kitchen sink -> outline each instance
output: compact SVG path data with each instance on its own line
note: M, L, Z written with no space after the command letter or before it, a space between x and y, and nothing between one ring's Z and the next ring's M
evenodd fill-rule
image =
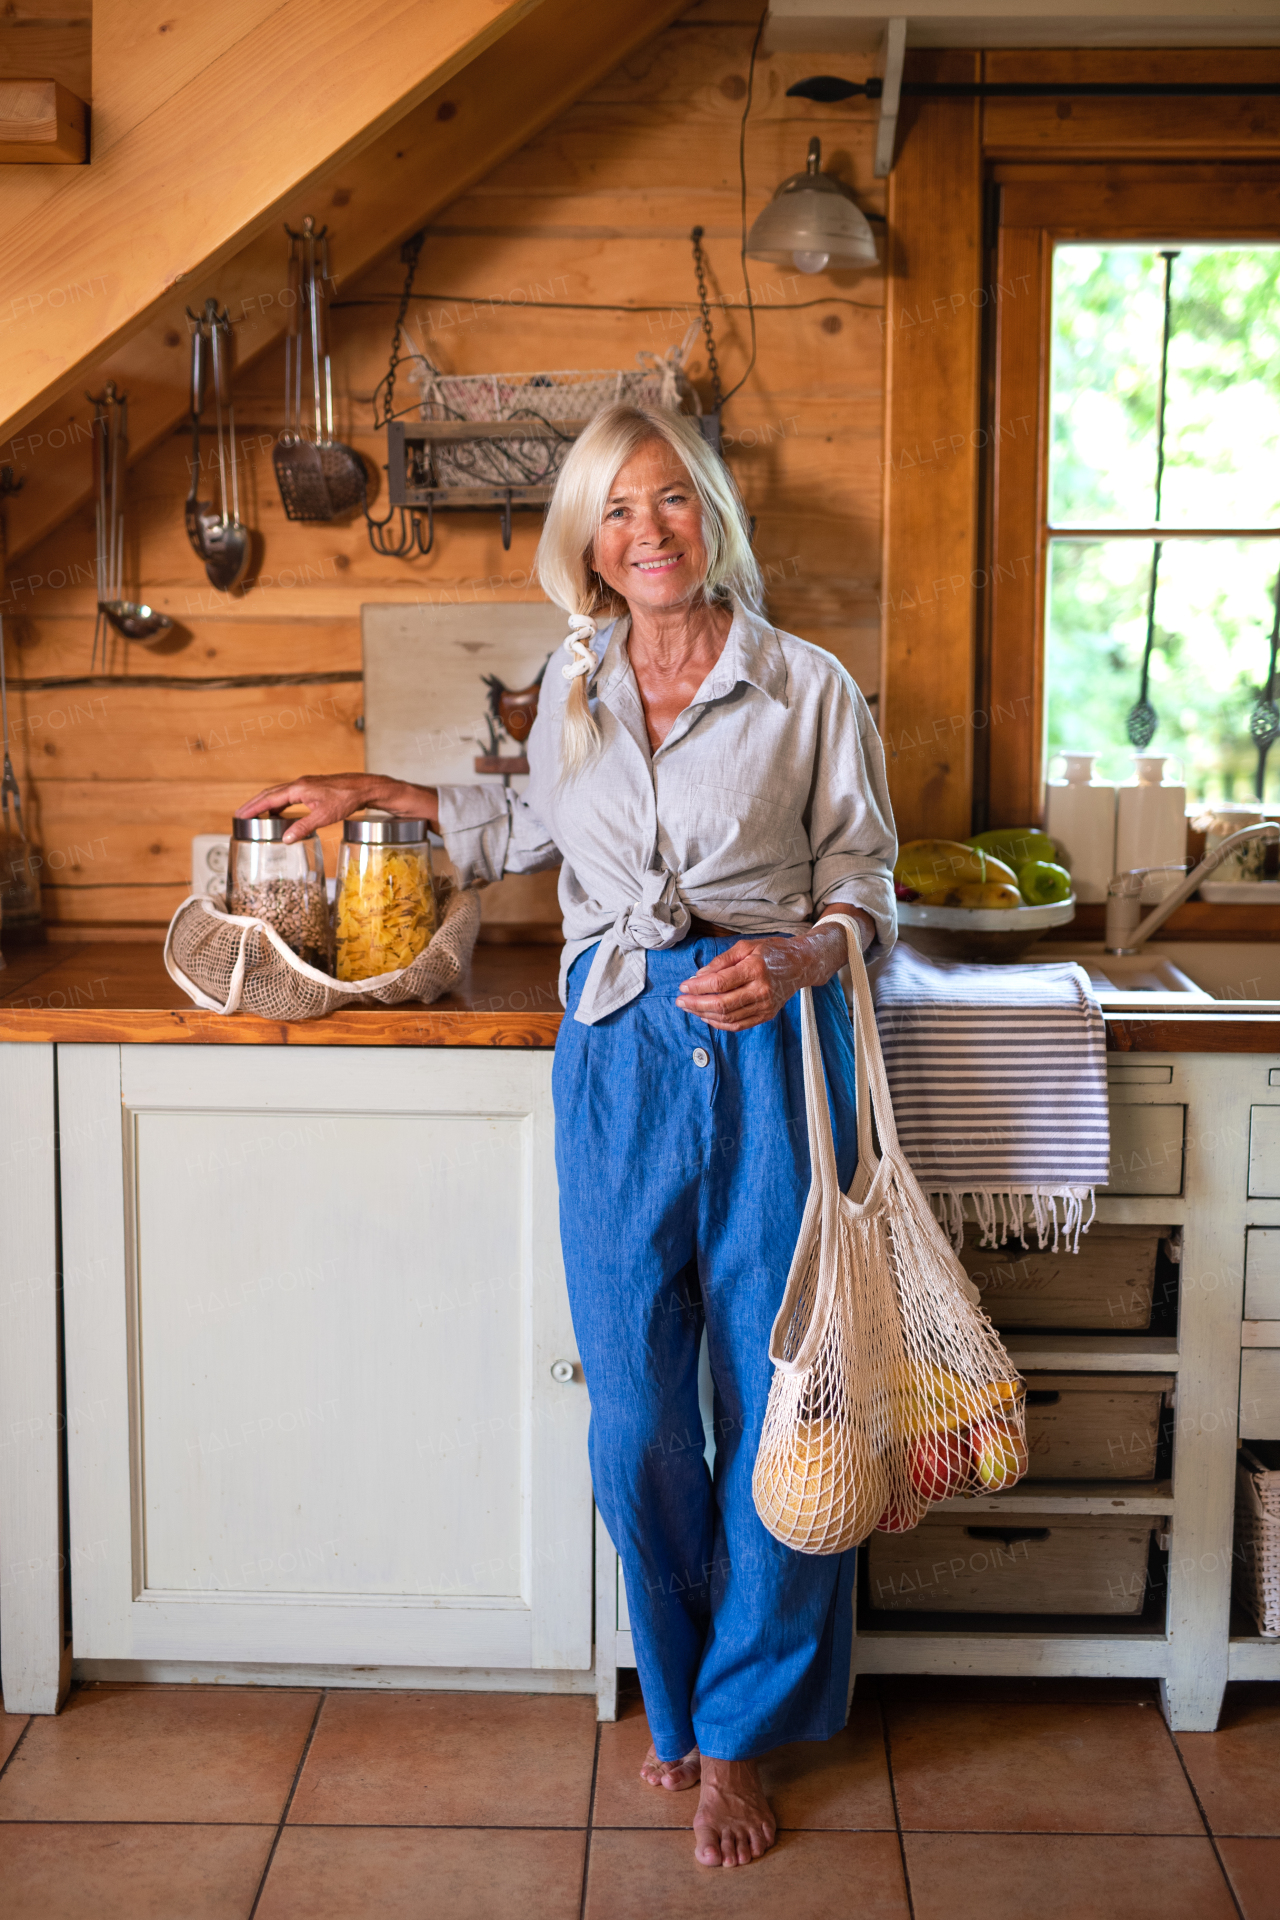
M1111 955L1100 942L1040 943L1024 958L1023 964L1075 961L1085 968L1104 1009L1135 1002L1143 1007L1186 1006L1189 1001L1213 1004L1245 1002L1267 1011L1280 1010L1280 943L1154 941L1136 955Z

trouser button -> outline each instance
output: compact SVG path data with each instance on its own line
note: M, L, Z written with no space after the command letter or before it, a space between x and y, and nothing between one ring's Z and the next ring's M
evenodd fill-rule
M692 1057L694 1064L701 1069L709 1065L710 1057L706 1049L700 1046L693 1050Z

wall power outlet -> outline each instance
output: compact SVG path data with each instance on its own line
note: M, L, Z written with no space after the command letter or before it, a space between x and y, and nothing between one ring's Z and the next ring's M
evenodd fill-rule
M208 895L225 910L230 841L227 835L205 834L192 837L192 870L191 895Z

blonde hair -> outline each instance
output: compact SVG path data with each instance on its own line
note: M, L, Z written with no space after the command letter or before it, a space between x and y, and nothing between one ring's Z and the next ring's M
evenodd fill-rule
M701 592L706 603L725 604L737 600L753 611L761 611L764 583L750 545L750 522L730 470L703 438L693 418L665 410L650 412L630 404L617 404L598 412L571 448L556 483L534 562L539 580L549 597L573 619L615 619L627 611L627 603L593 570L592 553L616 474L647 441L664 439L686 468L702 509L702 536L708 559ZM598 752L602 739L588 703L586 673L571 680L562 722L561 763L566 775L580 771Z

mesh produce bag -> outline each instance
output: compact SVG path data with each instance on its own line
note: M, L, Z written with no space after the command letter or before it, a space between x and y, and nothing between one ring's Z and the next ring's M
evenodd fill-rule
M441 922L428 944L406 968L357 982L342 982L302 961L265 920L221 912L206 895L187 898L175 912L166 937L164 960L170 976L199 1006L222 1015L243 1011L278 1021L307 1021L367 997L388 1005L437 999L456 985L471 957L480 924L480 903L477 891L440 888Z
M812 993L802 993L803 1060L812 1182L783 1300L774 1324L769 1353L775 1368L754 1472L753 1493L761 1521L776 1538L802 1553L843 1553L877 1529L905 1532L916 1525L932 1502L966 1492L995 1492L1011 1486L1027 1469L1024 1387L899 1148L858 930L853 920L837 915L849 934L857 1086L858 1166L847 1195L840 1191Z

